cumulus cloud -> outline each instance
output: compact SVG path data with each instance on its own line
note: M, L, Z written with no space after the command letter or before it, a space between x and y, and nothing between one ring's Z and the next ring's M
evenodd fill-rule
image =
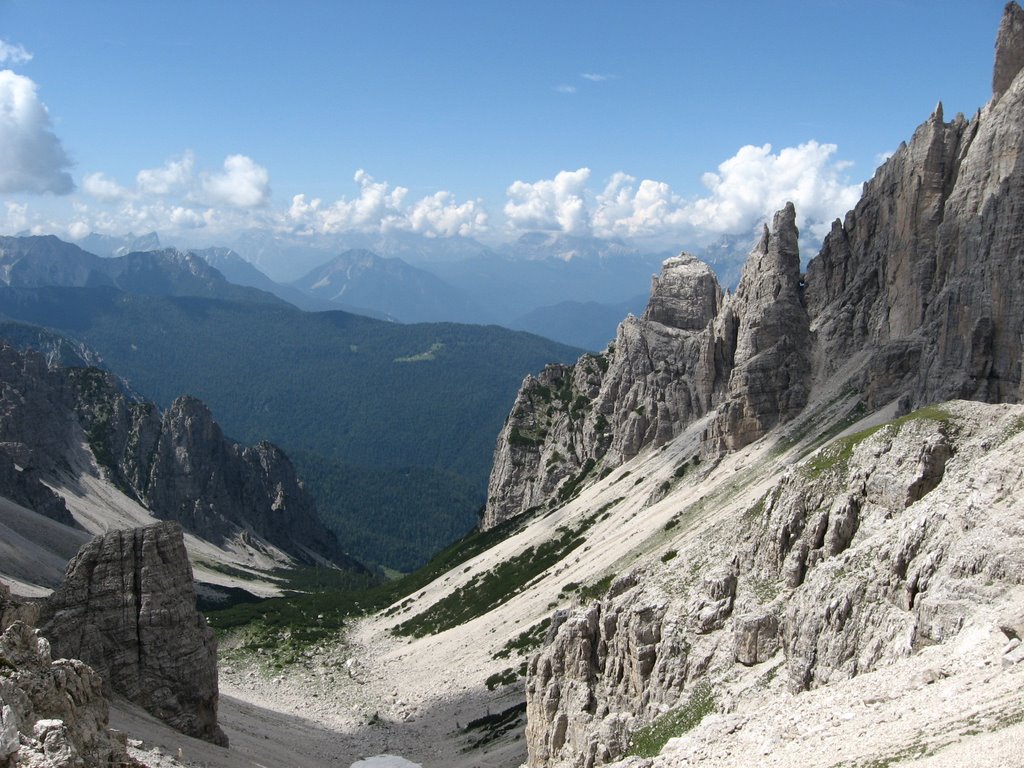
M440 191L414 203L408 212L407 221L411 231L433 237L438 236L449 237L457 235L468 237L487 230L487 215L478 201L468 201L458 204L453 201L453 195L446 191Z
M449 191L441 191L407 205L408 188L400 186L392 187L387 181L379 181L360 168L352 178L359 186L359 195L352 199L342 198L329 205L317 198L308 201L305 195L294 196L287 215L294 225L325 233L334 233L346 231L383 232L394 230L412 231L432 237L471 236L487 230L487 214L479 201L456 202Z
M508 198L504 208L508 228L515 230L535 230L560 231L570 234L587 234L590 230L590 216L586 201L586 186L591 174L590 169L585 167L576 170L559 172L554 178L530 183L517 180L505 190Z
M136 177L136 183L140 193L144 194L162 196L185 192L193 185L195 159L192 151L186 151L181 157L169 159L161 168L144 169L139 171Z
M92 196L103 202L115 202L125 199L130 196L130 191L101 172L87 174L82 181L82 189Z
M4 64L17 65L26 63L34 57L21 44L12 44L0 39L0 64Z
M202 185L205 195L212 203L226 205L237 208L253 208L265 205L270 198L269 172L246 155L236 154L228 156L224 161L222 173L208 174L204 177Z
M597 73L583 73L579 76L582 78L592 82L603 82L609 80L611 76Z
M860 185L845 183L844 174L851 164L834 158L837 148L835 144L821 144L812 140L795 147L787 147L774 154L770 145L742 147L735 155L719 165L716 173L706 173L701 180L711 193L693 204L691 221L695 227L718 233L739 232L791 201L795 204L801 228L810 226L824 235L829 222L854 206L860 195Z
M746 146L701 178L708 194L687 200L675 192L667 182L649 179L639 180L623 172L613 174L599 194L591 194L587 188L589 169L559 173L555 178L529 184L518 181L508 188L505 210L508 227L514 230L550 230L607 237L652 238L695 241L709 240L720 235L747 232L791 200L798 211L798 224L807 236L818 237L825 235L832 220L854 206L860 195L860 185L846 183L844 175L850 164L836 159L836 146L812 141L774 153L770 145Z
M572 85L566 84L561 84L554 87L553 90L560 93L567 94L573 94L577 92L577 87Z
M74 190L74 184L68 170L71 162L53 129L47 108L38 98L34 81L3 69L0 73L0 193L19 192L65 194Z

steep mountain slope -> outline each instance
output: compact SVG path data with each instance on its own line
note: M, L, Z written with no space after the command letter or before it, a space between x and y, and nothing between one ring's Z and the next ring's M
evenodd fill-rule
M953 397L1019 403L1024 315L1018 310L1024 285L1021 221L1024 78L1020 73L1024 12L1011 2L999 31L993 100L973 118L944 122L941 107L877 172L856 208L834 226L820 253L801 276L792 206L780 212L748 259L736 294L725 299L709 273L685 258L667 262L643 319L624 323L610 350L526 382L498 445L484 525L493 526L573 498L593 475L604 478L623 462L661 445L679 458L682 440L690 453L646 500L683 500L672 486L702 462L717 468L701 482L702 499L679 509L665 524L664 568L649 561L613 583L604 600L553 620L542 652L530 661L527 685L529 766L595 766L661 746L657 733L673 735L696 723L726 691L730 703L756 683L742 667L781 667L792 692L829 685L898 661L928 645L981 636L989 654L1017 636L1013 618L1024 574L1024 552L1015 500L1022 475L1013 466L1022 423L1019 409L952 403L920 409L881 428L873 426L833 443L785 474L766 452L765 435L790 462L803 457L815 438L887 405L896 414ZM700 755L720 754L706 737L695 746L680 745L659 764L675 765ZM922 729L926 751L948 743L947 725ZM1005 719L1021 704L1019 695L987 710ZM659 538L649 536L635 545L650 552ZM721 737L745 727L743 717L735 719ZM1012 643L1003 664L1015 666ZM720 478L728 462L737 474Z
M492 321L493 317L470 297L429 272L416 268L397 258L383 258L368 250L348 250L314 269L291 284L311 296L338 308L365 314L364 310L394 318L402 322L468 322L481 323Z

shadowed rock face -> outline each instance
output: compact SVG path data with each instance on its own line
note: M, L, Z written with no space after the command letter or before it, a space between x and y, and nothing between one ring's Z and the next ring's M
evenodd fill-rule
M65 581L44 604L39 626L59 656L84 660L98 672L110 689L137 703L162 720L186 734L224 745L228 742L217 724L218 691L214 632L195 608L195 592L180 525L167 522L145 527L111 532L86 544L68 566Z
M268 442L246 448L225 438L206 405L192 397L181 397L162 415L153 403L130 399L122 392L112 376L96 368L49 368L41 355L0 343L0 494L53 519L72 526L64 501L40 481L60 479L83 442L89 445L101 473L125 493L139 501L158 518L179 521L187 530L219 545L237 535L256 534L301 562L330 561L355 570L362 567L342 551L335 537L318 518L312 498L305 492L287 455Z

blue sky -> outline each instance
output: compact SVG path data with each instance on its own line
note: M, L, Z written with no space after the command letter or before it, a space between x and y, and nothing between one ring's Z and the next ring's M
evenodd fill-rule
M797 196L810 224L842 213L883 155L895 149L942 99L949 119L957 110L972 114L990 95L993 43L1004 0L820 0L765 2L272 2L52 2L48 0L0 0L0 111L0 140L0 232L29 228L69 236L156 228L214 242L236 229L254 227L314 231L405 229L439 237L459 233L494 239L538 229L674 241L747 228L783 195Z

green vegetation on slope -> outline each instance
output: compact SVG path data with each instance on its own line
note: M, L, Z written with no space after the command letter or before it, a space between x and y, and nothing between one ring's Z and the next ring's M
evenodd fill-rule
M305 649L320 642L339 638L349 617L375 612L396 603L389 611L389 616L400 608L399 601L417 593L437 578L517 532L525 523L526 519L516 519L484 532L474 530L437 554L422 568L397 580L372 586L343 580L351 577L329 569L306 568L279 572L275 574L287 591L284 597L260 599L235 592L235 603L225 607L204 606L209 623L220 633L241 633L241 649L265 655L276 667L295 662Z
M297 458L323 515L353 555L405 570L423 562L456 532L467 529L482 502L496 437L523 376L551 361L576 359L579 351L538 337L501 328L447 324L398 325L339 312L305 313L283 304L251 304L192 297L138 296L107 288L0 289L0 315L53 328L94 348L113 371L127 379L132 387L164 408L185 392L206 401L227 435L246 444L267 438ZM409 471L409 482L397 484L393 471ZM396 542L382 551L381 540ZM357 494L342 501L338 493Z
M648 758L657 756L669 739L678 737L691 730L708 714L714 710L714 700L710 686L705 683L700 683L693 690L686 705L672 710L662 715L649 725L636 731L632 736L627 755Z

